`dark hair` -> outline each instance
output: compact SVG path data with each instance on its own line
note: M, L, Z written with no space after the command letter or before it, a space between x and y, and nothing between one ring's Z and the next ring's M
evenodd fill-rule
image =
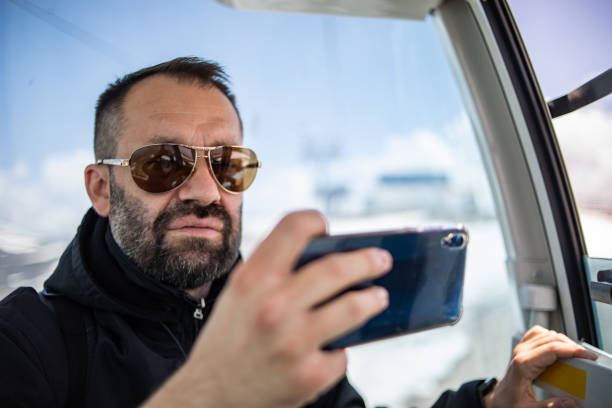
M111 158L116 154L118 141L124 119L122 106L127 94L135 84L151 76L160 74L172 77L182 81L192 81L197 82L204 86L214 86L219 90L229 99L237 114L242 128L242 123L236 104L235 97L229 86L229 77L218 63L201 59L196 57L180 57L154 66L148 67L127 75L110 84L98 99L96 107L94 137L94 151L96 159Z

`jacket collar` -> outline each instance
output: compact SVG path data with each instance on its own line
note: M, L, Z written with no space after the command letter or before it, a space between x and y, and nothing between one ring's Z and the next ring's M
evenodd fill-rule
M150 320L172 320L187 307L191 310L198 303L183 291L172 288L158 282L140 270L122 251L112 236L107 218L98 216L94 209L89 209L82 222L75 237L62 256L55 271L45 283L45 291L66 296L77 302L89 307L102 310L116 312ZM210 305L219 294L227 279L227 275L214 281L205 303Z

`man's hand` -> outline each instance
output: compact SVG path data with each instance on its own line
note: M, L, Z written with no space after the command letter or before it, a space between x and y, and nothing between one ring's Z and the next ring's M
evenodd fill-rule
M574 342L564 335L535 325L523 337L514 349L512 359L503 378L497 385L493 391L485 397L485 404L487 408L503 408L507 407L528 408L552 408L561 407L565 408L576 407L577 403L574 399L566 397L551 398L543 401L537 401L532 384L546 368L560 358L569 358L574 357L595 360L597 356Z
M326 222L319 212L305 211L291 214L284 218L247 261L233 272L210 317L185 364L158 392L148 403L152 406L245 407L295 407L315 398L342 378L346 370L346 355L344 350L322 351L322 346L342 334L364 323L388 306L388 294L383 288L375 287L347 293L321 305L331 297L358 282L379 276L391 269L392 259L388 252L378 249L367 249L346 253L329 255L305 265L296 273L292 270L309 239L326 233Z

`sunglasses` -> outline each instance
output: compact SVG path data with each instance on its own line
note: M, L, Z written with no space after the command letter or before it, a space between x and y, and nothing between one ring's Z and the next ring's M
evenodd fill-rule
M253 183L257 170L261 165L252 149L240 146L228 146L200 147L177 144L164 143L144 146L134 151L129 159L98 159L95 164L102 164L129 167L134 181L141 189L150 193L162 193L171 191L179 187L188 180L195 171L198 157L207 159L209 170L218 185L225 191L231 193L239 193L244 191Z

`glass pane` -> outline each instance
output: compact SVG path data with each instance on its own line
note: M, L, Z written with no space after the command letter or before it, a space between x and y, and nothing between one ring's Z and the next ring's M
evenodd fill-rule
M612 186L612 162L609 157L612 152L612 105L606 106L606 102L612 102L612 97L609 96L581 109L554 119L553 123L565 162L570 181L578 208L586 245L589 256L598 257L612 257L612 248L609 244L607 237L612 228L612 204L609 193Z
M612 306L611 304L598 301L593 302L598 324L597 328L599 333L599 339L601 343L601 348L609 352L612 352L612 326L610 322L612 321ZM598 272L604 270L612 270L612 259L590 258L585 258L590 280L594 282L598 282ZM609 291L605 291L609 295ZM605 296L604 299L608 300Z
M187 1L176 4L163 1L41 2L1 2L0 7L3 28L1 105L6 119L2 121L5 146L0 152L0 289L2 296L22 284L38 288L53 269L62 250L71 239L89 202L83 188L82 170L92 159L93 111L98 94L118 76L180 55L196 55L222 62L231 75L246 129L244 144L254 149L263 164L252 187L245 194L242 251L247 257L285 212L308 207L320 209L329 217L331 233L387 229L406 226L465 223L470 233L462 320L457 325L350 349L349 378L368 401L368 405L429 406L444 388L457 388L463 381L502 374L510 353L510 336L519 328L506 275L504 246L475 139L450 69L431 22L235 11L212 2Z
M609 49L609 40L612 36L612 28L607 17L612 15L612 3L605 0L596 0L585 4L570 1L548 2L533 2L521 0L511 0L511 5L546 100L552 100L571 91L612 67ZM563 156L579 214L588 255L593 258L612 258L612 247L607 236L612 229L612 206L609 193L612 186L612 162L609 158L612 148L612 97L608 96L578 110L553 119L553 124ZM611 353L612 323L611 317L612 305L594 302L598 322L598 326L605 350ZM548 15L542 20L541 15ZM588 278L597 279L595 275Z
M609 40L612 36L612 28L607 19L612 13L612 3L606 0L593 0L587 5L575 1L535 2L524 0L509 0L546 101L564 95L612 67L609 49ZM612 97L608 96L584 108L554 119L553 123L565 161L579 212L589 257L612 257L612 247L606 243L603 234L612 227L612 208L608 193L612 184L612 165L607 157L612 150Z

